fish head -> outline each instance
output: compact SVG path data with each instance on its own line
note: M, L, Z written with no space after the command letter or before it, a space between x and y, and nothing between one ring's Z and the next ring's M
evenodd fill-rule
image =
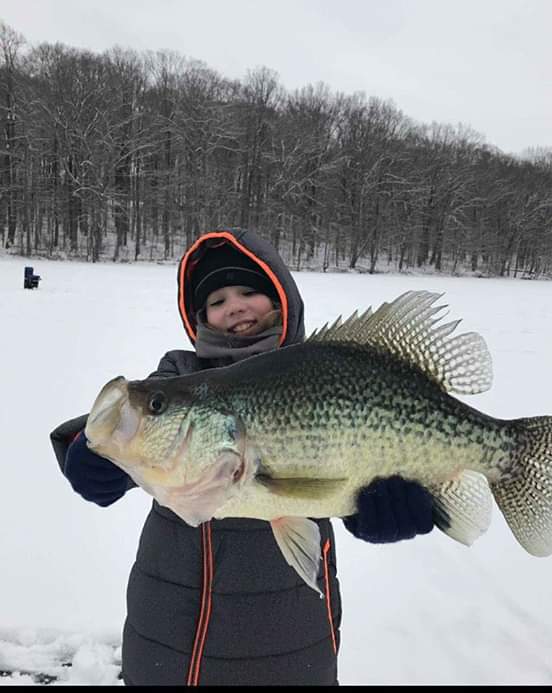
M185 378L149 379L138 381L128 381L123 377L117 377L106 384L99 393L90 412L85 431L89 447L98 454L110 460L127 472L132 479L165 506L170 508L192 526L211 519L216 510L234 496L254 474L254 464L245 453L245 440L244 427L234 415L203 403L197 388L186 386Z
M109 459L129 472L140 469L151 472L152 477L159 476L159 481L174 469L176 459L187 437L191 399L191 393L181 390L176 396L162 387L163 380L128 381L120 375L108 382L102 389L96 399L88 417L85 433L90 448L98 454Z

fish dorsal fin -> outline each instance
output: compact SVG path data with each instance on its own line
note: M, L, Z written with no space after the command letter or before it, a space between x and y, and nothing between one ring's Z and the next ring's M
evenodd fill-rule
M419 368L445 391L463 394L476 394L488 390L492 383L492 361L484 340L478 333L470 332L451 337L460 320L438 325L447 306L434 306L435 302L443 295L424 291L408 291L390 303L383 303L374 313L369 309L359 316L356 311L343 323L339 317L330 327L326 325L308 338L307 342L345 342L382 349Z

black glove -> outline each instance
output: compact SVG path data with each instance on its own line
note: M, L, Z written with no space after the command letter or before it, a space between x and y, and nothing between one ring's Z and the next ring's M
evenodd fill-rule
M372 543L389 543L412 538L418 534L428 534L433 528L433 502L431 494L421 485L413 481L406 480L399 476L376 479L369 485L361 489L357 498L357 514L343 518L346 528L356 537Z
M110 461L96 454L88 448L85 434L81 431L69 446L65 459L64 473L74 490L87 500L95 503L103 507L108 506L123 496L132 483L129 476L122 470Z

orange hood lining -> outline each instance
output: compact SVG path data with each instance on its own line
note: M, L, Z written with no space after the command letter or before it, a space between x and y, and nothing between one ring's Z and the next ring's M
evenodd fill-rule
M261 267L273 283L276 289L280 300L282 315L282 333L279 346L282 346L287 336L288 322L288 304L286 292L278 278L269 266L246 247L238 242L234 236L228 232L220 231L222 232L213 232L205 234L198 238L185 254L181 261L179 270L178 293L178 301L180 314L189 337L195 342L197 337L197 334L188 316L188 312L186 308L186 290L185 281L186 271L190 258L195 252L206 240L213 239L224 239L232 244L239 250Z

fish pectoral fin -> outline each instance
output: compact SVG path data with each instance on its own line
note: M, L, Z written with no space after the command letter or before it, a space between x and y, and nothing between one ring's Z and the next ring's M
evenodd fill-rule
M283 517L271 521L271 525L275 539L287 563L294 568L307 585L323 596L318 586L317 581L321 557L320 543L321 539L318 525L313 521L307 518L293 517Z
M432 490L434 502L434 522L445 534L462 543L469 546L487 530L491 521L493 499L491 491L486 478L481 474L467 470L447 482L437 489Z
M285 478L276 478L269 475L261 473L256 475L255 480L261 484L268 490L275 495L284 496L291 498L298 498L316 500L322 500L332 495L342 489L347 480L343 478L339 479Z

